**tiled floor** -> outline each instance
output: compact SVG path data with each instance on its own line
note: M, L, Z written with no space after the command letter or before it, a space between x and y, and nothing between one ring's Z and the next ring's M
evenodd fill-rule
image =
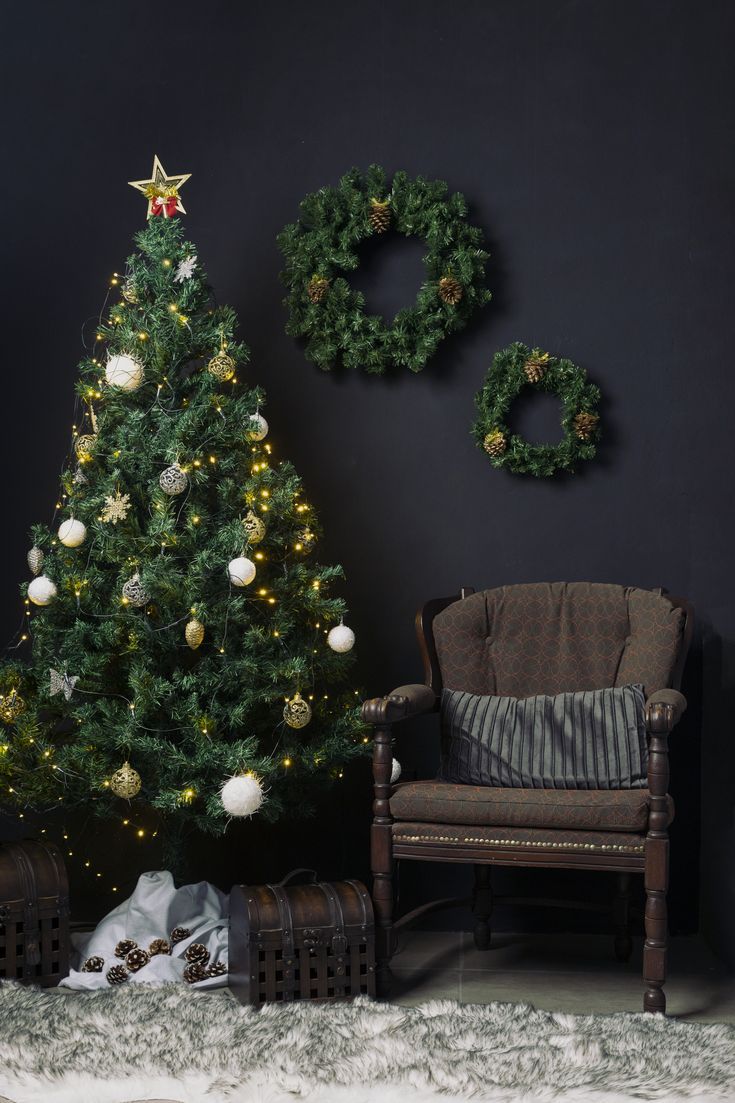
M531 935L495 934L489 951L476 951L471 933L458 933L413 931L402 934L393 962L394 985L390 998L398 1003L413 1004L435 998L452 998L467 1002L509 1001L530 1003L539 1008L577 1013L627 1011L641 1011L643 987L641 977L642 940L636 940L630 963L617 963L612 954L612 938L594 935ZM669 979L666 985L669 1014L695 1021L724 1021L735 1023L735 978L724 969L702 942L695 938L676 938L671 941L669 955Z

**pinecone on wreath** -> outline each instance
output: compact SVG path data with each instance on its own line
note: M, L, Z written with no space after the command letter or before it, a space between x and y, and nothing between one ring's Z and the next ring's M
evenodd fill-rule
M547 352L542 352L538 349L534 349L524 364L524 372L528 382L533 384L538 383L542 380L547 370L550 357Z
M120 964L112 967L107 971L106 978L110 985L118 985L126 982L129 978L129 973L125 965Z
M453 306L457 305L463 297L464 291L462 285L450 272L439 280L438 291L440 297L445 304Z
M483 448L490 456L496 458L502 456L506 450L507 444L504 434L499 430L494 430L486 434L483 441Z
M389 200L380 200L373 196L370 201L370 208L368 217L373 231L377 233L383 233L390 227L391 221L391 214Z
M310 280L307 286L307 296L312 303L318 305L323 301L329 288L330 282L327 278L315 274Z
M577 414L574 419L574 430L578 438L583 441L589 441L597 428L599 420L598 415L583 411Z
M209 962L210 955L205 945L198 943L192 943L186 950L184 956L187 962L194 964L197 963L205 965Z
M207 978L208 972L206 966L198 962L187 965L183 973L183 978L186 983L191 984L197 983Z

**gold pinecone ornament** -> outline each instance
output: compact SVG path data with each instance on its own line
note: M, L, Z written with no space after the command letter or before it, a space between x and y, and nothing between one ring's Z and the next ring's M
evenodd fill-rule
M535 384L540 382L543 378L548 368L550 357L547 352L542 352L535 348L524 364L524 373L529 383Z
M370 208L368 216L370 224L374 232L379 233L383 233L390 227L391 221L391 214L389 200L383 200L373 197L370 201Z
M191 649L195 650L200 646L204 639L205 633L205 628L201 621L194 617L187 622L185 629L185 636L186 642Z
M311 303L318 305L324 300L330 285L330 281L326 278L315 274L310 280L307 286L307 295Z
M453 306L457 305L462 299L464 292L462 285L450 272L439 280L438 291L440 297L445 304Z
M499 430L494 430L486 434L483 441L483 448L491 457L496 458L500 457L505 453L507 446L507 442L504 434Z
M574 427L574 431L578 438L583 441L589 441L597 430L599 419L598 415L587 412L580 412L575 417L573 423Z

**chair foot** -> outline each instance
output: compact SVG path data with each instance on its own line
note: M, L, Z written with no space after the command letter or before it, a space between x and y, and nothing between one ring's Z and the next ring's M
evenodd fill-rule
M616 892L613 904L614 936L614 951L616 960L620 962L627 962L630 958L632 951L632 941L629 928L630 916L630 874L626 872L617 873L616 884Z
M491 929L489 921L481 918L476 920L473 931L474 943L477 950L483 951L490 949L491 939Z
M662 988L654 987L648 987L644 993L643 1008L644 1012L651 1013L666 1013L666 997Z

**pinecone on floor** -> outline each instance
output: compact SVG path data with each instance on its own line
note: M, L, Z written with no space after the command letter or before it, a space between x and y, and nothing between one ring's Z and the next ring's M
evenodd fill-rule
M205 965L209 962L210 956L209 952L206 947L200 943L192 943L186 950L184 956L187 962L194 964L197 963Z
M149 963L150 959L149 953L138 946L127 955L126 962L128 969L132 972L136 972Z
M191 932L189 929L181 927L175 927L170 934L170 940L171 944L175 944L191 936Z
M207 978L207 970L206 966L200 963L193 963L186 966L183 973L183 978L186 983L191 984L197 983Z
M524 372L528 381L533 384L541 381L545 375L550 357L548 353L542 353L539 349L534 349L524 364Z
M226 975L228 972L228 966L223 962L210 963L206 971L208 977L216 977Z
M168 940L161 938L153 940L150 944L148 949L148 953L151 957L159 955L169 955L171 951L171 946Z
M129 978L129 973L125 965L120 964L112 967L107 971L106 978L110 985L118 985L126 982Z
M385 232L389 227L391 223L391 214L389 200L380 200L374 197L370 201L370 208L368 216L371 226L374 232L379 233Z
M597 428L599 419L598 415L587 412L581 412L574 417L574 430L578 438L584 441L589 441Z
M82 966L82 972L102 972L104 965L104 958L95 955L87 959Z
M438 291L440 297L445 304L454 306L458 304L463 296L464 290L460 282L452 274L448 274L439 280Z
M123 939L115 946L114 955L119 958L125 959L132 950L136 949L138 945L137 942L131 939Z
M484 438L483 443L484 450L492 457L498 457L504 454L506 450L507 444L504 434L498 430L490 431Z
M310 301L314 304L320 304L324 299L330 286L330 281L324 277L315 275L310 280L307 286L307 295Z

